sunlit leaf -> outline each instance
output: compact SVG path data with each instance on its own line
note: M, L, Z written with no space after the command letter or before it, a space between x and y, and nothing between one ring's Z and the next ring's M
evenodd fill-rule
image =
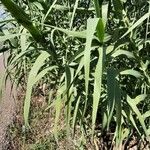
M98 49L99 57L95 71L94 76L94 87L93 98L92 119L92 134L94 134L95 123L96 121L98 108L101 95L102 78L103 74L104 56L104 51L102 47L101 47Z
M135 70L129 69L127 70L121 71L120 74L123 75L131 75L137 78L141 78L142 77L141 73Z

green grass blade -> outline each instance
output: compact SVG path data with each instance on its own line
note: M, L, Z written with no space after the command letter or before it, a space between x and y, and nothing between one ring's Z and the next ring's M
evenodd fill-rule
M102 2L102 0L96 0L92 0L94 1L94 5L96 13L96 16L97 18L101 17L101 10L100 5L100 1Z
M140 102L145 100L147 96L147 94L140 94L142 95L138 95L134 100L135 105L139 104Z
M65 66L65 84L67 93L66 94L66 100L65 100L67 104L66 115L67 129L67 136L69 136L70 124L71 110L71 95L70 94L71 90L70 87L71 88L70 86L72 79L72 77L71 70L67 64ZM69 86L70 88L69 87L69 91L68 88Z
M102 6L102 16L104 27L105 29L107 21L108 9L108 3L104 4Z
M24 104L24 114L25 126L28 127L29 125L28 118L29 120L29 115L30 105L31 99L32 89L34 85L36 76L37 76L39 69L44 65L44 61L49 57L49 54L47 52L43 51L42 52L36 60L32 67L30 72L29 75L27 84L27 88Z
M54 107L55 105L55 112L56 110L55 117L54 129L54 133L56 141L58 141L58 131L57 127L60 115L62 106L62 102L60 97L56 99L55 103Z
M137 126L134 118L133 118L131 110L130 110L125 107L124 110L122 110L123 117L124 115L126 117L128 121L130 121L133 126L137 131L139 135L141 135L139 130Z
M86 110L87 100L89 86L89 82L90 66L90 56L91 50L90 52L93 36L94 35L99 19L97 18L93 19L88 19L87 24L87 31L86 44L84 52L84 62L85 78L85 87L86 97L84 111L83 116Z
M101 43L103 43L104 39L105 29L103 22L104 21L100 18L98 23L97 26L97 30L96 28L97 33L97 37L98 37Z
M147 118L150 117L150 110L148 111L147 111L142 115L145 120Z
M55 138L58 142L58 124L61 111L62 105L63 107L63 103L62 98L63 100L62 96L65 90L65 85L61 85L57 91L56 98L54 102L48 107L47 108L46 110L50 108L52 106L54 106L55 110L55 115L54 128L54 132Z
M116 73L115 69L111 67L112 68L108 68L107 73L107 91L108 99L107 97L108 109L108 113L107 130L109 130L109 126L112 118L115 106L116 100L116 80L115 78L117 74Z
M41 79L50 71L52 71L52 70L57 68L57 66L51 66L53 67L49 67L43 70L39 73L38 74L35 78L35 83L39 81Z
M118 81L116 81L116 88L115 93L116 107L116 125L117 123L116 128L116 143L117 147L120 147L122 143L122 121L121 123L122 117L122 108L121 104L122 106L121 102L122 104L121 99L121 92Z
M135 111L135 113L137 116L142 127L144 131L146 136L148 137L146 126L144 120L144 119L136 105L135 106L134 99L131 99L128 95L127 97L127 101L131 108L134 113Z
M79 96L78 95L77 100L74 112L73 117L72 125L73 131L75 128L75 124L77 119L77 115L79 107L80 99L81 101L81 96ZM74 131L73 132L74 134Z
M131 75L137 78L141 78L142 77L141 73L135 70L129 69L127 70L121 71L120 74L123 75Z
M113 55L110 56L114 57L121 56L119 55L124 55L128 57L129 58L135 58L134 54L131 52L124 50L120 50L122 49L118 50L111 54Z
M97 116L97 112L99 107L99 103L101 94L102 78L103 74L103 70L104 56L104 50L101 46L98 50L99 54L99 58L97 63L94 75L94 85L93 100L92 115L92 135L94 134L95 124Z

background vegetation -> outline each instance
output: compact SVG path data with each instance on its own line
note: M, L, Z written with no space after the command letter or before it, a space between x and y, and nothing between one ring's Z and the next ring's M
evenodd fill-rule
M15 85L26 89L26 93L24 101L24 120L22 128L25 133L30 133L30 124L32 121L32 110L34 110L31 99L37 89L42 89L41 92L45 99L44 112L51 110L55 111L53 134L55 138L54 142L59 143L59 137L60 119L63 123L63 129L67 138L73 140L75 136L80 137L78 147L89 144L91 141L95 149L108 149L112 148L121 149L129 146L129 141L137 142L138 147L142 146L142 141L149 142L150 128L150 103L149 99L150 81L150 71L149 50L150 46L149 33L149 21L150 9L149 0L85 0L78 0L74 1L70 0L35 0L0 0L6 9L14 19L8 19L0 22L1 28L1 35L0 40L3 44L1 52L8 50L10 54L7 65L7 75L10 75ZM8 23L12 24L13 28L4 28ZM107 139L109 141L107 146L106 143Z

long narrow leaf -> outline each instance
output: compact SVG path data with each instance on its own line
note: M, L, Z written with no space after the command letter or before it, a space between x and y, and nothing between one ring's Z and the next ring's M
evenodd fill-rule
M90 52L93 36L94 35L99 19L97 18L93 18L95 19L88 19L87 24L87 31L86 44L84 52L84 62L85 78L85 85L86 97L84 111L83 116L86 110L87 100L89 86L89 82L90 66L90 53L92 52Z
M98 108L101 94L102 78L103 74L103 70L104 56L104 50L101 46L98 50L99 54L99 57L97 65L95 70L94 79L94 87L93 100L92 115L92 134L94 134L95 124L96 121Z
M131 99L128 95L127 100L127 101L130 106L137 116L142 127L144 131L146 136L148 137L146 126L144 120L144 119L136 105L135 106L134 99Z
M120 74L123 75L131 75L137 78L141 78L142 77L141 73L135 70L129 69L127 70L121 71Z
M108 131L109 127L111 121L115 106L116 100L116 78L115 80L116 74L116 70L115 72L114 68L109 68L107 72L107 90L108 96L107 100L108 106L108 117L107 128Z
M32 89L35 82L35 79L39 70L43 65L45 60L49 57L49 54L47 52L43 51L42 52L36 60L29 74L27 85L27 89L24 103L24 114L25 126L28 127L29 125L28 119L29 117L30 104L31 100Z

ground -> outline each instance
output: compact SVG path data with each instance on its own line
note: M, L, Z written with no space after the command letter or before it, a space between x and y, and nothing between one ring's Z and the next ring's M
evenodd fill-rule
M5 143L6 145L8 141L6 141L5 136L7 129L8 125L10 125L12 123L14 114L15 112L15 102L14 97L15 92L13 91L11 91L11 84L9 80L7 80L6 86L5 88L3 87L2 97L0 99L0 150L5 146ZM1 55L0 58L0 77L1 77L0 79L1 81L4 74L5 70L4 63L3 55ZM13 92L13 96L12 94Z

